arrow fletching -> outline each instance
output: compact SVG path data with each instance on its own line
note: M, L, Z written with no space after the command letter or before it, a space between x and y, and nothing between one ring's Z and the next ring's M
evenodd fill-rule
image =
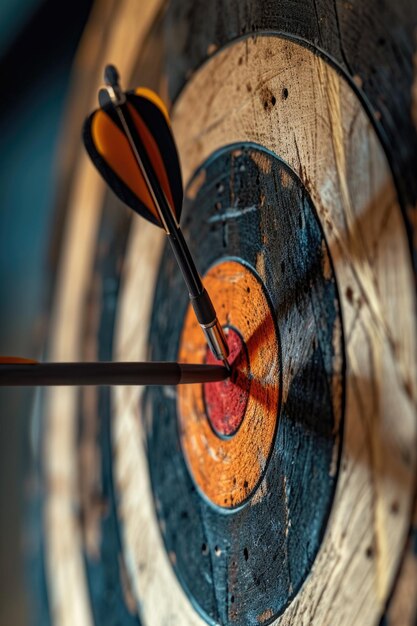
M39 362L35 360L20 357L12 356L0 356L0 364L10 364L8 365L17 364L25 364L27 365L32 364L36 364Z
M142 173L138 165L119 117L110 101L105 102L105 97L100 97L101 108L93 112L86 120L83 131L83 140L88 153L99 172L117 196L137 213L152 223L162 227L160 217ZM137 137L146 153L154 174L178 223L180 219L183 199L183 190L180 163L167 112L165 105L156 93L147 88L139 88L125 94L127 107L136 130Z
M183 191L179 159L165 107L157 95L147 88L125 93L121 90L117 69L109 64L104 71L105 88L99 92L100 109L94 112L87 120L84 127L84 142L89 154L100 173L120 199L143 217L165 230L184 278L196 316L214 356L223 361L226 371L229 367L227 359L229 352L227 341L209 296L204 287L179 225L183 198Z

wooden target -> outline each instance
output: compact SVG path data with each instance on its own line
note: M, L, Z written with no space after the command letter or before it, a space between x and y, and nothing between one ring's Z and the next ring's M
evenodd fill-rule
M48 392L44 402L39 460L42 487L34 504L43 539L36 570L43 581L42 611L53 624L229 625L284 624L347 625L412 624L417 612L413 517L417 457L417 346L412 255L413 211L416 201L417 131L412 119L411 24L417 25L416 9L406 1L382 9L377 2L281 4L219 0L214 3L147 0L140 5L129 0L99 5L86 34L78 66L99 26L112 23L111 37L97 51L88 91L93 98L104 62L116 63L129 86L140 84L158 89L170 107L186 193L180 223L228 337L235 366L233 378L225 382L174 388L59 389ZM50 360L180 360L184 362L212 362L171 253L161 231L133 216L103 185L79 146L74 149L77 165L66 180L71 186L62 241L49 354ZM357 32L367 28L367 46ZM379 16L373 31L368 20ZM391 89L395 77L400 89Z

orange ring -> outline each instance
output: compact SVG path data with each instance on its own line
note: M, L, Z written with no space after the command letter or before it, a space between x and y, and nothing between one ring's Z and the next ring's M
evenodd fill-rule
M220 437L214 432L206 415L202 385L185 385L180 387L177 398L181 444L189 470L197 487L213 504L226 508L233 508L242 504L261 481L272 447L276 430L280 395L279 346L277 332L266 295L258 276L246 266L236 261L227 260L214 265L205 276L204 283L211 297L222 326L235 328L240 334L246 347L249 363L250 389L244 417L237 433L227 439ZM206 356L206 343L191 306L187 310L180 342L179 357L180 362L204 363Z

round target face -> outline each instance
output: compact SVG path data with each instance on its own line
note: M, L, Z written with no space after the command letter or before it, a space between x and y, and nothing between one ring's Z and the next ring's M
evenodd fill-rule
M323 53L270 31L240 38L209 52L206 62L194 66L173 105L171 114L186 187L181 226L228 338L233 375L225 382L177 387L50 391L44 431L44 502L45 572L50 618L56 624L224 625L269 624L379 624L392 587L409 526L416 470L416 333L412 268L404 220L388 159L360 89ZM51 352L53 359L176 360L192 363L213 363L164 235L152 225L131 216L109 192L106 196L91 172L79 175L68 230ZM149 39L146 59L157 59L161 16Z
M237 43L220 52L191 79L175 107L174 122L187 188L183 230L211 289L225 327L233 330L243 344L250 384L248 402L238 386L244 416L228 435L209 408L205 388L180 390L176 395L154 390L137 397L136 404L120 390L116 394L115 417L121 453L115 456L115 472L123 488L122 505L127 548L138 556L151 539L139 540L137 527L159 526L151 554L155 575L135 570L146 617L164 623L177 613L212 623L268 623L280 618L290 621L323 590L317 581L328 571L328 589L334 589L332 616L342 610L341 571L347 576L346 589L354 590L371 622L379 610L357 577L349 573L350 552L337 553L335 569L328 570L334 545L355 545L362 568L386 592L395 569L395 541L402 542L399 519L387 511L403 492L405 510L411 496L380 474L387 455L403 476L414 453L404 429L395 443L407 451L406 457L396 455L389 440L379 435L372 453L365 442L393 424L392 401L401 403L410 434L416 427L386 331L410 362L415 363L406 337L415 335L412 319L400 330L392 314L392 298L401 293L412 304L408 252L396 239L404 236L402 220L387 162L374 130L353 88L328 64L297 44L267 36ZM204 361L207 354L187 309L187 296L164 297L180 293L180 280L168 249L164 252L154 276L156 287L152 308L147 308L150 330L136 355ZM128 273L119 327L119 345L126 345L124 328L143 275L138 269L140 252L151 234L140 225L131 240ZM376 574L373 563L375 510L362 491L370 476L378 476L378 520L385 520L378 550L385 567ZM125 455L134 442L126 421L144 426L146 458L126 472ZM386 291L394 254L403 254L403 276L396 274ZM141 498L135 511L123 509L138 491L150 502L145 514ZM166 602L156 601L167 587L176 591ZM358 545L358 527L350 516L354 510L363 533ZM236 109L236 88L246 93ZM343 436L340 476L337 467Z
M142 411L153 416L147 439L148 458L158 518L168 553L172 555L176 573L190 597L209 622L248 624L260 615L277 616L297 591L310 569L322 537L332 501L339 456L343 386L343 351L339 301L328 249L313 206L298 178L277 157L255 145L232 145L213 154L191 179L184 211L185 233L197 262L205 274L205 283L222 324L236 349L234 376L227 383L185 386L168 402L162 389L148 390ZM187 362L207 362L206 342L184 292L182 300L166 298L165 293L182 293L181 282L171 251L167 246L159 269L149 341L154 359L171 358ZM282 563L288 566L283 576Z

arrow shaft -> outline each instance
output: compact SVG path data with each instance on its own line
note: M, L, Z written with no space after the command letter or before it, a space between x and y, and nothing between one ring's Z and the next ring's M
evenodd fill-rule
M202 281L181 230L164 192L155 175L152 164L144 148L132 119L126 102L118 104L113 102L135 158L139 167L171 245L191 297L197 299L204 291Z
M89 385L170 385L212 382L224 380L230 375L224 366L214 366L202 364L181 364L174 362L125 363L101 362L87 363L0 363L0 387L7 386L56 386Z
M195 312L197 319L205 334L210 348L217 359L222 360L224 364L228 366L226 358L229 353L227 342L222 328L217 319L217 315L210 298L204 287L190 251L164 192L157 179L151 163L139 137L129 111L127 101L120 102L113 100L113 104L120 119L133 153L158 212L188 289L190 300Z
M166 212L162 210L161 205L168 204L165 195L157 182L153 172L153 169L145 151L141 149L141 143L137 135L136 129L131 119L126 102L118 104L113 103L122 125L129 143L131 149L134 155L154 204L167 235L169 235L171 230L166 220ZM175 222L177 222L169 209L168 222L170 214ZM151 182L150 178L154 179Z
M130 114L126 97L121 91L118 82L118 74L114 67L108 66L105 73L109 98L118 115L127 138L134 157L138 165L174 252L174 254L188 288L190 300L201 328L205 334L209 347L217 359L222 360L225 366L229 368L227 358L229 354L229 350L226 338L208 293L205 289L190 252L176 218L174 208L170 206L163 189L159 182L156 174Z

